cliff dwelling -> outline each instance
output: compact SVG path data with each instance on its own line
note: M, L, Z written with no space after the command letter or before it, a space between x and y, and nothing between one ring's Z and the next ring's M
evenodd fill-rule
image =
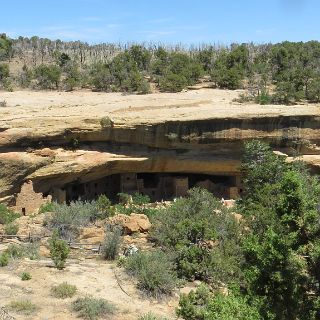
M83 200L95 200L99 195L103 194L113 201L117 201L119 193L124 193L131 194L138 193L149 196L152 201L171 200L178 197L182 197L186 196L189 189L193 187L201 187L206 189L218 197L228 199L234 199L238 198L241 192L240 177L207 175L203 174L187 173L125 173L110 175L99 179L86 182L75 181L59 187L54 187L50 189L49 193L54 201L61 202L68 202L80 199Z

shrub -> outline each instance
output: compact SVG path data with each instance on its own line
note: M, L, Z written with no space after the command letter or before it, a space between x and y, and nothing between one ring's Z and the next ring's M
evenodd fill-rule
M9 261L9 257L7 253L2 253L0 256L0 267L3 267L8 265Z
M88 297L83 298L79 298L75 301L73 302L72 306L74 311L78 312L80 317L85 318L83 319L93 320L111 315L115 314L115 307L111 303L104 299L99 299L88 296Z
M56 207L56 203L52 202L49 202L42 204L39 209L39 214L44 213L50 212L54 212Z
M109 128L113 126L113 122L109 117L105 116L106 117L101 118L100 123L101 127L104 128Z
M267 92L263 92L261 93L255 97L255 101L261 105L264 105L271 104L273 100L271 95Z
M178 282L176 274L174 270L174 266L170 259L167 255L160 251L153 252L147 253L140 252L136 254L129 256L126 261L125 266L126 271L131 275L136 277L138 281L138 286L140 289L153 296L158 297L165 294L171 294L175 287L177 286Z
M0 63L0 83L4 81L5 79L9 77L9 65L6 63Z
M259 314L258 309L254 304L249 304L248 300L242 296L232 294L224 295L220 293L212 294L207 286L201 286L195 291L191 291L188 295L182 294L179 303L179 307L177 310L177 315L187 320L229 320L233 319L242 320L260 320L261 318Z
M56 232L55 231L52 237L49 242L50 246L50 254L52 261L53 259L54 264L57 269L62 269L65 267L65 263L67 258L70 251L70 249L66 242L63 240L58 238L58 236Z
M142 94L147 94L151 93L151 90L149 82L145 80L142 80L142 81L138 89L139 89L139 93Z
M71 205L63 204L55 204L54 213L48 218L47 225L52 229L57 229L61 238L65 239L74 238L78 235L80 226L81 227L87 226L90 222L95 221L98 216L98 211L95 201L89 202L76 201L69 204Z
M6 224L4 229L6 234L9 235L15 235L17 234L19 230L19 226L17 224L13 223L8 223L10 224Z
M151 201L149 196L148 195L144 195L136 192L132 196L132 203L136 205L141 205L146 204L151 202L149 201Z
M150 312L146 314L145 315L139 316L137 320L167 320L167 318L154 315L154 314Z
M238 69L234 67L229 69L225 67L218 67L212 71L211 76L212 80L221 88L229 89L234 90L240 88L241 84L241 73Z
M16 312L20 312L26 315L28 315L32 314L38 309L37 306L30 301L28 300L14 300L9 303L8 308L9 309Z
M97 200L96 205L100 215L99 214L99 218L103 219L111 215L111 213L112 213L110 209L111 207L111 202L107 197L106 195L100 195Z
M0 102L0 107L7 107L8 105L6 101L7 100L3 100L1 101Z
M118 255L122 239L121 238L121 232L119 228L117 228L113 231L107 233L106 237L102 246L102 250L103 256L106 260L114 260L117 256Z
M154 227L151 235L158 245L162 246L166 252L173 252L174 254L178 275L182 278L203 280L214 284L220 282L227 283L240 280L242 276L241 265L243 258L240 239L240 227L233 216L225 206L208 191L203 189L196 188L189 191L189 197L179 199L166 209L159 212L159 215L154 219L153 223Z
M176 133L171 132L166 135L169 141L178 141L179 137L180 136Z
M13 221L19 217L20 217L20 214L16 213L15 213L11 210L7 208L4 204L0 204L0 224L5 224L13 222Z
M61 74L61 70L58 66L54 65L46 65L42 64L34 68L33 72L33 76L37 81L38 86L43 89L50 89L54 88L57 89L59 85Z
M132 196L126 193L118 193L119 201L120 202L123 204L130 204L132 201Z
M24 256L29 258L31 260L38 260L40 258L39 247L39 243L33 242L34 243L29 243L23 246L24 252Z
M81 83L81 74L77 65L76 64L68 63L68 65L64 67L66 74L66 76L63 82L64 84L65 90L70 91L71 91L77 86Z
M159 84L160 90L167 92L179 92L186 87L188 83L186 78L183 75L171 73L168 73L168 74L160 79L160 83Z
M26 244L22 244L20 245L14 244L10 244L6 250L6 253L13 259L19 259L23 257L27 257L31 260L35 260L39 259L39 244L37 243L30 243Z
M66 282L64 282L60 284L51 288L51 294L56 298L62 299L69 298L73 297L75 294L77 290L77 288L75 285L71 285Z
M21 280L23 281L27 281L31 279L32 278L31 274L27 272L23 272L21 275Z
M21 245L13 244L9 244L8 248L6 249L6 253L13 259L19 259L23 257L24 255L23 246Z

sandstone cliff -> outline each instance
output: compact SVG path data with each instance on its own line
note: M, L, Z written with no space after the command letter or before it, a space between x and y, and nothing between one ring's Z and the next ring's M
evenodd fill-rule
M85 92L23 92L1 93L1 99L5 99L8 106L0 109L0 198L7 201L12 200L12 195L19 192L24 181L32 180L36 190L47 193L52 186L60 186L73 181L85 182L115 173L130 172L187 172L222 175L237 175L244 141L255 138L267 140L275 149L292 156L298 150L316 173L320 171L320 105L273 106L243 105L232 101L240 92L207 89L172 94L129 95ZM106 119L107 126L102 119Z

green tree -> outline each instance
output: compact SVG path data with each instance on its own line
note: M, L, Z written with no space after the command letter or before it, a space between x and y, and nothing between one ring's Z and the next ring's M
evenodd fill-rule
M9 77L9 65L5 63L1 63L0 66L0 82L2 82L4 80Z
M178 276L189 279L200 279L210 283L214 286L222 282L226 284L233 283L241 283L241 273L242 254L240 246L240 227L231 213L212 194L205 190L195 188L189 191L189 198L179 199L170 207L164 212L159 214L154 224L154 230L152 236L158 244L167 251L174 254ZM213 243L217 243L216 247Z
M160 79L159 86L160 90L164 91L165 92L179 92L184 89L187 85L187 79L182 75L175 74L170 72L171 73L169 73Z
M6 34L2 33L1 35L0 33L0 61L8 59L12 54L12 40L7 37Z
M241 87L241 81L245 76L248 68L249 54L248 50L245 44L241 44L243 45L236 46L229 51L225 50L221 51L214 64L211 73L211 79L218 87L222 88L233 89L237 89Z
M61 68L63 68L71 62L71 59L69 55L65 53L56 52L55 55L56 55L56 59L57 63L60 67Z
M64 66L65 74L64 82L65 88L67 91L71 91L77 86L81 83L81 74L78 67L75 63L70 63Z
M136 64L138 70L143 71L147 71L149 68L151 60L151 53L147 49L140 45L134 45L132 46L131 46L128 52L131 57Z
M201 286L195 291L191 291L188 295L182 294L179 301L179 307L177 310L177 314L184 319L189 320L260 320L261 318L256 304L244 297L238 294L229 293L228 296L218 292L212 293L207 286Z
M45 89L51 89L53 88L58 89L60 81L61 75L61 70L58 66L52 65L46 65L42 64L37 67L34 68L33 73L33 78L37 80L37 84L40 88Z
M58 237L58 233L54 232L49 242L50 248L50 254L52 261L53 259L54 264L57 269L63 269L65 266L66 261L70 251L70 249L66 242Z
M318 75L314 77L309 84L307 95L308 100L309 100L312 102L320 103L320 75Z
M318 319L320 314L319 293L319 274L315 270L315 265L319 262L318 239L320 232L320 226L318 222L320 217L318 206L320 194L320 185L318 179L311 176L301 165L284 163L283 159L277 159L268 146L255 141L249 143L246 148L249 152L246 156L244 162L244 187L246 196L243 201L242 212L247 216L248 226L247 233L243 240L243 245L246 261L244 269L250 295L258 297L262 302L260 311L263 319Z

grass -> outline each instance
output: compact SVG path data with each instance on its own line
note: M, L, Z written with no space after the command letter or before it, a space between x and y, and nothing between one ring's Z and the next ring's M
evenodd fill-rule
M29 300L13 300L15 301L11 301L8 306L7 306L9 310L28 315L32 314L39 308Z
M109 315L113 315L115 312L115 306L106 300L104 299L99 299L92 297L88 296L83 298L79 298L73 302L72 306L74 311L78 312L79 317L80 317L87 320L95 320L101 318L105 318Z
M0 256L0 267L3 267L8 265L9 261L9 257L7 253L2 253Z
M27 272L23 272L21 275L21 280L23 281L27 281L31 279L32 278L31 274Z
M0 224L7 224L12 222L16 219L20 217L20 214L16 213L9 209L3 204L0 204Z
M15 223L11 223L13 222L6 224L4 229L5 233L5 234L10 235L15 235L17 234L19 230L19 226Z
M51 290L51 294L56 298L62 299L69 298L73 297L76 293L77 289L78 288L74 285L69 284L66 282L64 282L56 286L53 286Z
M168 319L164 317L160 317L153 314L154 313L149 312L149 313L139 316L137 320L168 320Z
M31 260L35 260L39 259L40 256L39 251L39 244L37 243L30 243L26 244L22 244L20 245L14 244L10 244L6 250L6 253L10 258L15 259L20 259L24 257L26 257L30 259Z

